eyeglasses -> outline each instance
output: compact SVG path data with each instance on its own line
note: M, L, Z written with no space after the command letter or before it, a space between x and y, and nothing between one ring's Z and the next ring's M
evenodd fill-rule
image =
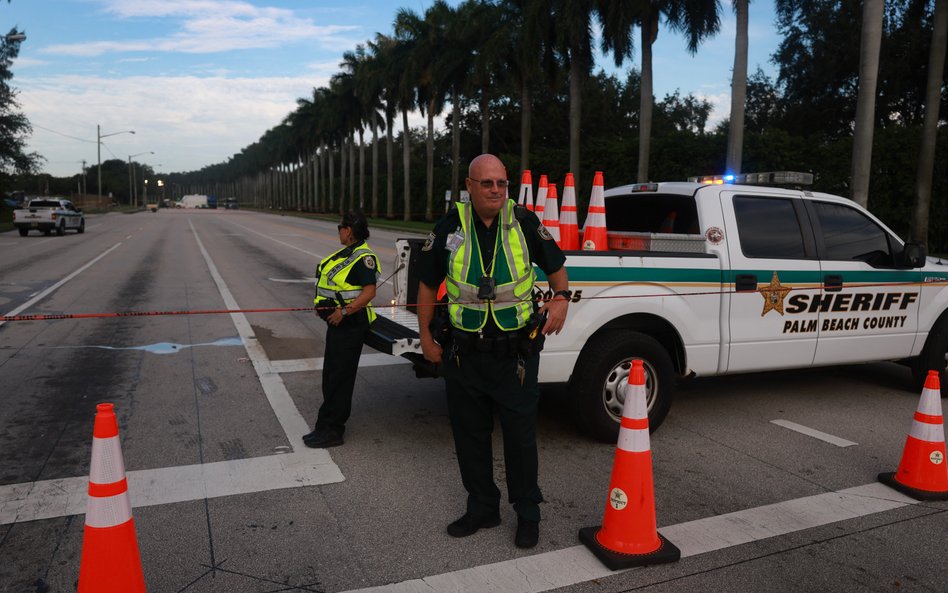
M489 190L496 184L497 188L503 190L509 188L509 180L503 179L494 180L486 179L481 180L468 177L473 181L478 183L484 190Z
M338 224L337 227L338 230L342 230L344 228L349 228L350 226L351 225L343 224Z

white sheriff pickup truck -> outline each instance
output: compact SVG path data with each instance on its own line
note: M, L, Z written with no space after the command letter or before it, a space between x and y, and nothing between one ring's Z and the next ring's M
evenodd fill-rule
M656 429L669 411L676 379L887 360L903 361L912 368L913 389L920 390L928 369L941 371L943 395L948 387L945 375L948 352L948 261L927 257L923 245L903 241L874 216L850 200L828 194L772 186L806 184L810 174L772 173L746 176L764 185L685 182L634 184L605 191L610 251L569 251L566 263L573 299L564 331L547 339L540 366L540 384L568 383L576 418L590 437L615 442L624 401L623 389L633 357L644 359L650 429ZM378 307L380 316L367 343L377 349L414 360L419 371L424 364L417 338L417 320L411 311L418 284L410 269L423 240L401 239L397 250L396 301L394 307ZM539 287L546 290L545 277L538 269Z
M80 209L76 208L69 200L52 198L31 199L25 208L14 210L13 215L13 223L21 236L27 236L30 230L36 230L41 231L48 235L55 231L59 236L64 235L67 229L75 230L79 233L83 233L85 229L84 217Z

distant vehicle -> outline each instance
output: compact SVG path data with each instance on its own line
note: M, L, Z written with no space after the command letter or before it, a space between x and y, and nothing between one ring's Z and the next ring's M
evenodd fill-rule
M235 209L233 210L239 209L239 204L237 198L233 197L225 199L225 209Z
M27 236L30 230L38 230L49 236L55 229L57 235L64 235L67 229L73 229L80 233L84 233L84 217L80 209L76 208L69 200L53 198L32 199L26 207L13 211L13 223L21 236Z
M206 202L206 207L212 209L217 209L218 205L218 201L216 196L208 195Z

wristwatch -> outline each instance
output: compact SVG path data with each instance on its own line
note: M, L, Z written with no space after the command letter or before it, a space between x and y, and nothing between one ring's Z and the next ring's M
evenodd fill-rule
M348 305L341 307L340 314L341 312L341 316L345 317L348 313L347 306Z
M559 290L559 291L554 292L553 297L559 296L563 296L568 302L571 299L572 293L570 290Z

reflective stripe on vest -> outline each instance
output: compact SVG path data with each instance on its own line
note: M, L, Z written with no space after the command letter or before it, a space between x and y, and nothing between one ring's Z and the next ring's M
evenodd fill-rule
M318 266L317 273L316 295L314 299L314 305L321 299L328 299L337 303L337 294L342 297L345 304L351 303L361 293L363 286L349 284L346 280L350 271L359 260L367 256L372 256L376 262L375 270L376 280L381 272L381 265L377 256L367 244L363 243L352 250L348 257L344 258L340 256L348 247L344 248L325 258ZM370 301L365 307L370 323L374 322L376 315Z
M457 203L463 238L458 248L449 254L446 287L449 303L449 314L452 325L466 331L475 331L485 327L488 310L499 328L509 331L524 327L533 312L532 295L535 279L535 273L529 258L529 252L522 228L514 214L514 201L508 199L496 222L499 226L489 275L495 279L495 301L484 301L478 298L478 284L484 273L484 262L474 226L474 209L467 203Z

